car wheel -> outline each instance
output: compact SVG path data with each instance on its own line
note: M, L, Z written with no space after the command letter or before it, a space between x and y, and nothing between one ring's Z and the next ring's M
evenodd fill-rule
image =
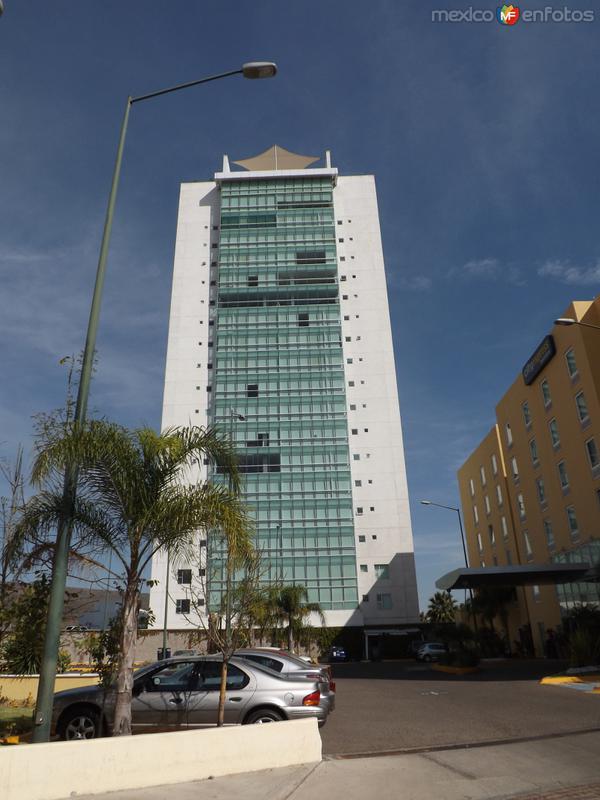
M427 655L423 656L423 661L427 662L431 662L432 660L432 659L431 655Z
M97 738L99 735L99 714L91 708L79 707L71 710L64 713L59 724L59 735L62 740L72 741Z
M277 722L282 721L283 719L282 715L273 709L257 709L249 714L244 724L259 724Z

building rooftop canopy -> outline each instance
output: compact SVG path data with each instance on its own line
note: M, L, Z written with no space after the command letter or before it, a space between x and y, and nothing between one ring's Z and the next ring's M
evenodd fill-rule
M327 177L332 179L335 186L338 173L337 169L331 167L331 155L329 150L325 152L325 166L318 166L308 170L310 166L320 161L320 157L302 155L294 153L276 144L256 156L232 162L234 164L243 168L243 170L232 171L228 155L223 155L223 162L222 171L215 173L215 181L219 183L232 180L270 178L301 177L305 171L312 177Z
M320 157L306 156L291 152L280 146L275 144L259 155L245 159L232 162L247 170L252 171L288 170L293 169L304 169L320 160Z
M471 588L475 589L484 586L508 586L547 585L576 582L586 580L596 581L597 577L588 562L564 564L520 565L477 568L460 568L448 573L436 580L436 588L444 590L466 589Z

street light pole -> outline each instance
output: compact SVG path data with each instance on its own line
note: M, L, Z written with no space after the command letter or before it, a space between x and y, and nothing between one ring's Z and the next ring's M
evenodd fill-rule
M63 513L57 531L45 638L36 703L32 741L36 743L48 741L50 736L53 697L60 637L72 526L72 517L76 494L78 471L77 466L69 465L65 471L63 487ZM122 122L107 209L90 312L78 390L74 422L75 429L81 429L86 417L105 273L123 154L131 106L135 103L169 93L234 75L241 74L250 79L274 77L278 69L273 62L248 62L239 69L222 73L136 97L128 96Z
M564 326L579 325L579 326L591 328L596 330L600 330L600 326L578 320L571 318L559 318L554 321L555 325Z
M421 500L420 503L429 506L434 506L457 512L462 546L464 556L465 566L468 570L469 565L461 514L460 512L460 508L456 507L451 507L428 500ZM473 594L470 586L468 589L471 603L471 607L474 629L477 633L477 622L474 608L473 607Z

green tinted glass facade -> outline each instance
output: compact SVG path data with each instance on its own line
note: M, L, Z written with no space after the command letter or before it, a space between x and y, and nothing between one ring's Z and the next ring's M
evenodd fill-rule
M258 544L268 570L264 579L305 584L311 602L319 602L324 609L353 609L358 602L344 374L331 177L307 177L270 180L228 180L221 183L221 226L218 263L218 298L212 338L213 371L211 421L233 435L239 455L246 499L255 513ZM212 580L210 595L222 589L222 581ZM219 564L218 554L213 554L213 567Z

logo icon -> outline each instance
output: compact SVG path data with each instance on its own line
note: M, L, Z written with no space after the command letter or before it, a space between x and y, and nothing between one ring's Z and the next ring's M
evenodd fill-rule
M517 22L520 17L520 8L511 4L510 5L504 4L503 6L497 8L496 13L497 20L500 24L513 26Z

